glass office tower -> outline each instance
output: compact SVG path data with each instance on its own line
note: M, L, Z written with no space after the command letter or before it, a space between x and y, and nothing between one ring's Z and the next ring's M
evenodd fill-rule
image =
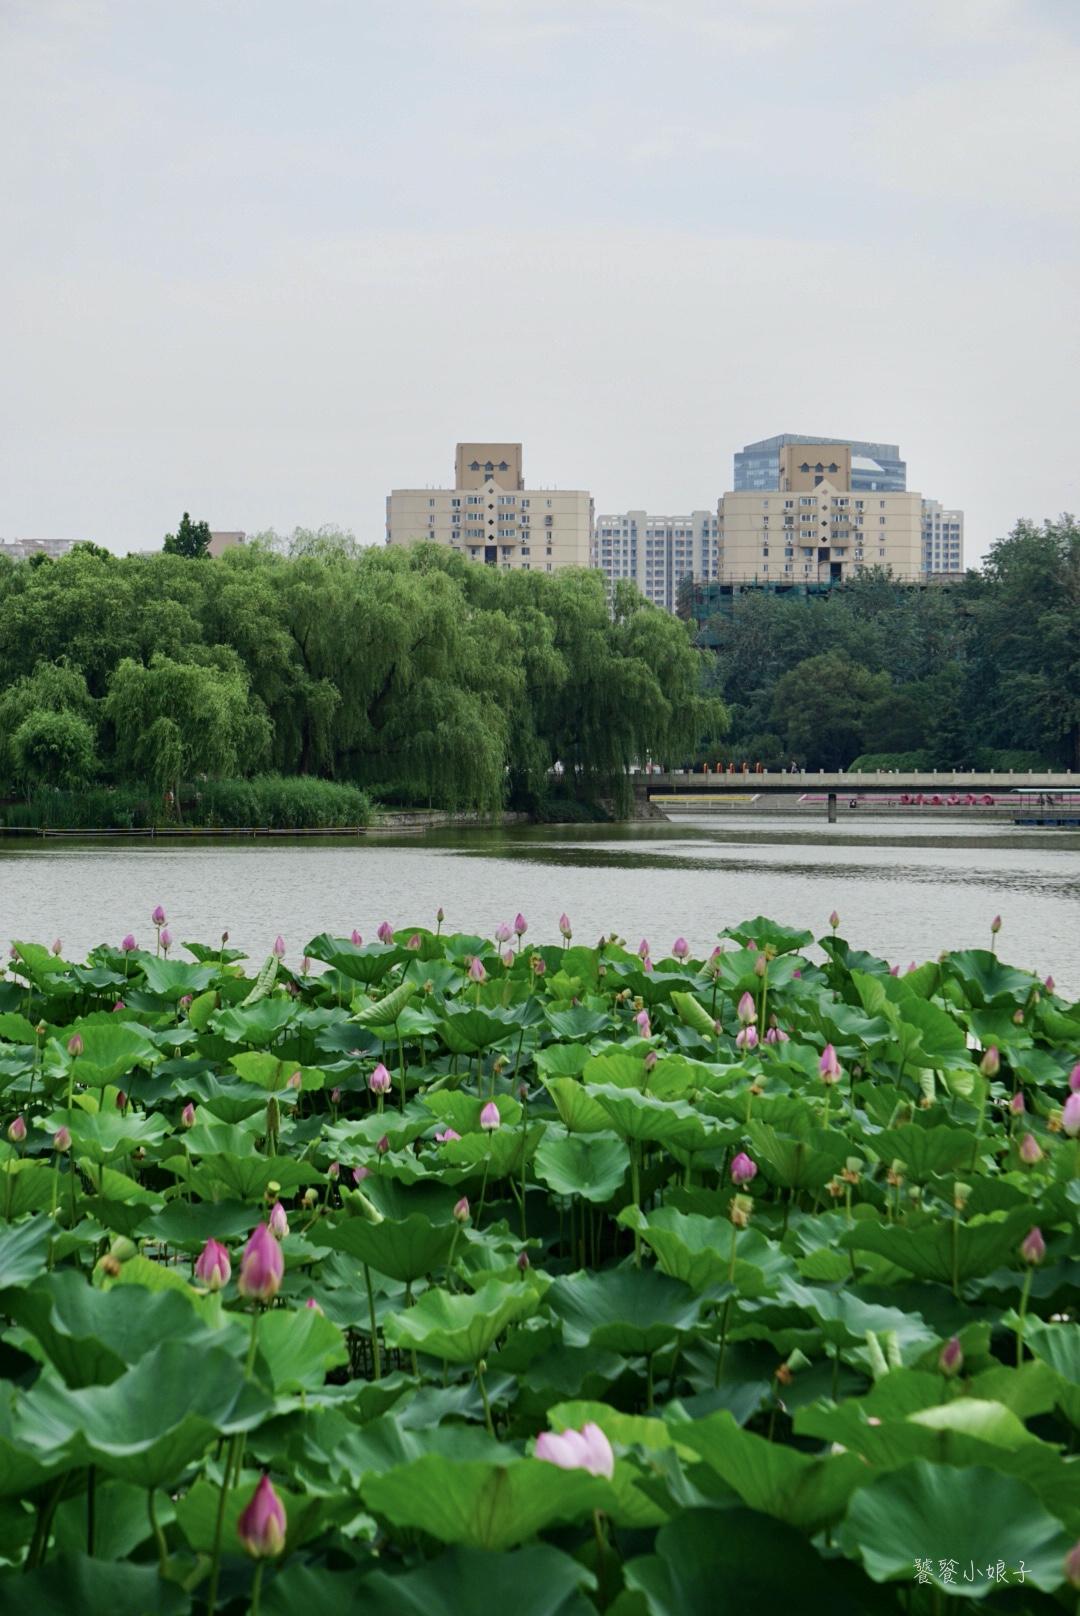
M804 444L820 445L832 443L850 446L852 456L851 489L885 492L906 492L906 462L900 459L899 445L796 434L783 434L747 445L734 455L734 492L779 489L780 451L784 446Z

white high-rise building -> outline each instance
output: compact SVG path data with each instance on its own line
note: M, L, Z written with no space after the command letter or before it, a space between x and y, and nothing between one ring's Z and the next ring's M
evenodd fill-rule
M922 504L923 572L929 575L958 574L964 571L963 547L964 533L964 515L962 511L943 509L941 502L924 498Z
M635 509L616 515L600 515L596 520L592 564L605 574L610 595L618 578L633 579L641 593L653 603L673 611L677 607L679 583L685 578L707 582L719 576L719 527L716 511L698 510L686 515L654 515Z

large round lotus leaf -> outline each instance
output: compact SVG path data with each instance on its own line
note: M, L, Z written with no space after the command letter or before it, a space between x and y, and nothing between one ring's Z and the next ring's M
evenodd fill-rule
M710 1218L664 1206L646 1217L633 1205L620 1212L619 1221L628 1227L638 1229L645 1244L654 1252L661 1270L699 1293L730 1281L733 1227L727 1218ZM735 1236L734 1286L737 1294L753 1298L774 1290L781 1275L792 1270L791 1260L759 1231L751 1227Z
M614 1134L592 1134L560 1136L550 1129L539 1144L533 1163L536 1176L557 1194L567 1196L578 1195L597 1204L607 1201L620 1189L629 1171L629 1152L625 1143Z
M161 1579L156 1564L146 1565L92 1558L80 1553L59 1556L38 1570L0 1580L0 1606L13 1612L22 1611L38 1616L114 1616L182 1616L191 1609L190 1595L176 1584Z
M985 1576L968 1582L960 1574L971 1565L984 1570L1003 1561L1010 1586L1020 1582L1019 1568L1023 1566L1025 1582L1050 1593L1064 1583L1064 1558L1073 1542L1059 1520L1048 1512L1026 1484L986 1467L957 1468L919 1461L871 1482L855 1493L837 1537L841 1547L852 1557L859 1556L868 1575L876 1582L916 1579L920 1561L932 1581L955 1597L982 1598L990 1588ZM952 1566L951 1579L944 1574Z
M539 1307L539 1296L531 1286L506 1284L490 1279L473 1294L450 1294L440 1289L427 1290L414 1307L393 1315L386 1322L385 1335L389 1345L418 1351L457 1364L477 1363L507 1326L532 1315Z
M8 1298L5 1304L13 1319L30 1330L71 1388L114 1381L130 1366L165 1341L187 1339L204 1333L204 1323L185 1297L174 1290L151 1294L137 1286L118 1286L109 1291L93 1288L82 1275L68 1268L43 1277L31 1287Z
M322 1222L318 1234L319 1244L345 1253L390 1278L410 1283L446 1263L454 1238L455 1226L452 1222L434 1223L423 1213L417 1212L400 1221L388 1218L376 1224L361 1216L342 1219L335 1223Z
M579 1273L556 1279L546 1294L545 1302L564 1323L565 1340L571 1345L596 1347L626 1354L649 1354L658 1350L695 1324L702 1304L685 1285L650 1268L628 1268Z

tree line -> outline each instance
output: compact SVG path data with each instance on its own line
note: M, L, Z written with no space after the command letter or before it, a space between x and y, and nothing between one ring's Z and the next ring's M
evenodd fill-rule
M0 793L136 782L177 803L187 781L273 774L345 781L384 801L487 810L509 805L538 811L557 787L551 770L562 764L561 789L587 799L621 791L628 765L647 755L670 757L717 743L727 722L723 702L707 685L708 656L694 647L688 626L645 602L630 585L619 588L611 611L602 578L596 572L506 573L474 564L438 546L359 549L347 535L300 533L284 544L271 534L214 559L205 555L203 525L185 520L160 554L117 556L88 544L60 558L0 565Z
M730 614L713 614L700 637L715 651L708 683L730 709L731 731L713 758L773 767L846 768L857 762L885 767L966 768L1080 768L1080 528L1070 516L1055 522L1020 522L1008 536L995 542L983 566L948 585L904 586L875 571L819 597L750 592L733 598Z

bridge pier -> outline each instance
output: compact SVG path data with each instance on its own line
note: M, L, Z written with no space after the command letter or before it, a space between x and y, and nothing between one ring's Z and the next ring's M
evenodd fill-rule
M830 791L827 795L827 813L828 823L833 824L837 823L837 795L835 791Z

